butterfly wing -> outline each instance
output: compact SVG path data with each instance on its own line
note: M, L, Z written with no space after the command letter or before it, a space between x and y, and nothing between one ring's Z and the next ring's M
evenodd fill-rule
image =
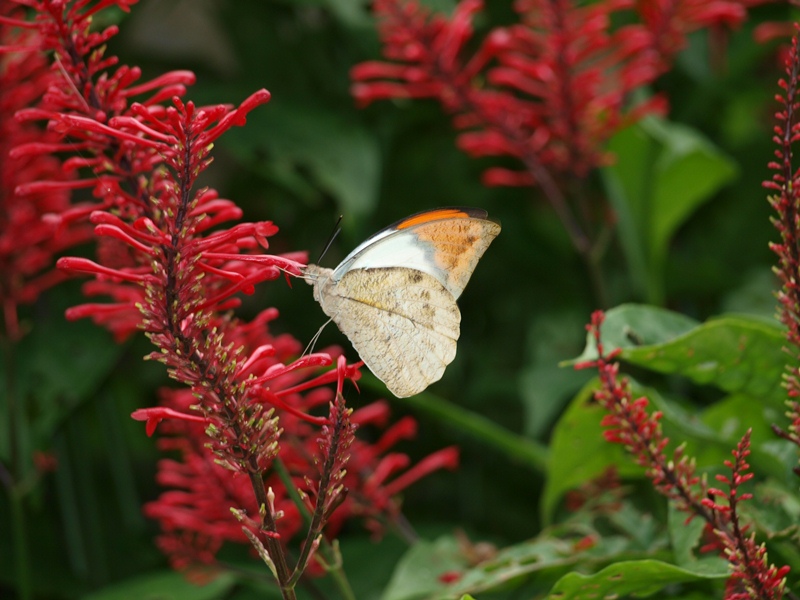
M373 236L356 248L334 271L333 279L339 282L350 270L361 269L386 268L400 266L407 267L430 275L438 281L457 299L463 291L482 255L500 231L500 225L487 217L486 211L472 208L442 208L417 214L396 223Z
M376 269L356 269L348 272L337 282L330 278L317 290L321 306L348 338L368 368L398 397L407 397L418 393L441 378L447 365L454 359L460 330L460 312L451 293L436 279L427 273L402 267Z

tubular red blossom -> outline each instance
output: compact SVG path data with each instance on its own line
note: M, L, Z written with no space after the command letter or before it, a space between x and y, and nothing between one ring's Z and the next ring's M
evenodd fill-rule
M130 86L123 92L127 96L137 96L147 92L160 89L169 86L173 86L177 84L189 86L194 85L196 78L195 74L191 71L185 70L172 71L156 77L149 81L136 86Z
M232 126L243 126L246 122L246 116L250 111L259 106L268 102L270 98L270 93L265 89L261 89L245 99L239 107L234 110L229 112L221 119L217 125L205 133L201 138L200 142L207 144L213 143L219 136Z
M195 422L205 424L209 423L209 419L196 415L180 412L164 407L153 407L155 408L138 409L131 414L132 418L139 421L146 421L146 432L149 438L154 433L158 424L164 419L177 419L189 422Z
M205 252L201 255L207 259L226 260L232 260L257 263L263 266L272 267L276 267L291 274L299 276L305 264L276 255L242 255L221 253Z
M486 186L538 186L598 282L597 257L604 245L607 210L590 206L587 194L568 195L563 191L586 179L592 171L613 161L607 149L611 136L648 115L664 115L667 110L666 98L657 95L634 103L641 89L649 86L668 69L691 31L722 24L738 25L746 14L745 7L765 0L670 0L577 2L573 0L518 0L513 4L519 21L507 27L492 29L483 39L475 40L472 21L484 5L478 0L460 0L450 17L430 11L420 0L377 0L373 1L384 61L367 61L351 69L351 93L360 107L384 99L430 98L436 100L452 117L459 148L472 157L503 156L518 162L519 169L489 167L482 180ZM595 283L599 298L603 294L600 283Z
M109 268L90 260L76 257L64 257L57 261L58 268L65 272L74 273L84 273L101 275L115 279L137 283L154 283L158 280L153 276L145 273L137 273Z
M407 417L396 422L387 429L375 445L375 449L380 453L385 452L399 441L405 439L412 439L416 436L417 430L417 424L415 420Z
M443 469L454 470L458 467L459 459L459 450L455 447L446 447L424 458L411 468L384 487L384 491L387 495L392 496L403 490L421 478L436 470Z
M685 46L688 34L701 28L724 26L733 28L739 26L747 17L746 8L765 3L765 0L658 0L651 2L636 2L636 8L652 39L652 45L666 61Z
M295 361L288 365L280 364L274 364L267 368L263 374L259 377L250 381L251 385L259 385L280 377L294 370L315 367L326 366L331 364L331 358L329 354L309 354ZM343 381L346 372L343 367L337 367L336 374L338 378L337 381Z
M338 381L338 374L337 370L330 370L315 378L304 382L298 385L275 392L276 396L281 397L302 392L315 387L336 381ZM359 362L348 366L345 375L346 379L350 379L354 382L360 378L360 373L359 369L363 366L363 362Z
M164 142L149 139L133 134L114 126L104 124L90 118L70 115L59 115L56 120L52 121L50 126L53 131L62 134L94 132L124 141L132 142L138 145L149 147L161 151L169 151ZM127 119L116 119L113 125L127 125Z
M373 495L376 495L376 491L380 488L393 473L409 466L411 460L406 454L394 453L385 455L380 461L369 478L365 487L365 491L369 492Z
M383 427L387 424L389 416L389 404L384 400L380 400L355 410L352 416L353 422L360 426L368 424L375 424Z

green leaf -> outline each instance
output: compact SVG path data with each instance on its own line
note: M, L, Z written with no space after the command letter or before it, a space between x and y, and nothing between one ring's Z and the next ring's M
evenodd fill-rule
M797 550L796 542L800 525L800 499L797 495L796 488L796 477L794 477L787 486L773 480L766 481L755 485L754 496L757 501L748 502L744 507L750 519L756 523L758 530L767 532L770 538L783 538L791 541Z
M543 523L551 523L558 504L565 492L575 488L601 475L607 468L614 466L622 476L641 474L641 468L634 465L620 445L608 443L604 440L600 423L606 412L598 403L589 402L597 385L596 379L588 383L578 394L555 426L551 439L549 459L547 465L547 475L541 501L541 510Z
M486 417L462 407L428 391L410 397L401 399L396 402L410 406L422 414L432 417L468 435L489 447L500 451L508 457L525 465L536 471L541 471L546 461L547 449L534 441L519 435L498 425ZM363 372L358 384L379 393L385 393L385 386L370 373Z
M130 579L121 583L107 587L97 592L84 596L84 600L127 600L133 598L144 600L211 600L223 597L231 591L236 582L236 578L229 574L223 574L202 585L198 585L188 582L184 575L173 571L161 571Z
M777 406L782 405L786 395L782 385L782 378L786 362L786 355L784 351L785 334L777 323L746 316L724 316L707 321L691 331L668 342L655 346L626 349L623 353L624 360L658 372L680 374L699 384L709 384L730 393L742 393Z
M621 358L625 361L657 372L682 375L699 384L711 385L730 393L742 393L775 406L782 406L785 396L782 381L786 358L784 351L785 335L781 326L773 320L748 316L723 316L699 324L677 313L645 306L623 305L607 312L601 333L606 353L621 347ZM593 338L589 335L585 350L577 361L592 360L597 354Z
M776 407L765 406L760 398L755 398L746 394L731 394L710 406L702 412L701 418L703 423L716 433L720 438L730 441L731 448L738 441L747 429L751 430L751 441L754 446L775 441L775 435L771 427L771 423L778 422L782 419L783 407Z
M464 560L459 550L457 541L451 537L443 537L434 542L422 541L415 544L399 562L395 571L381 598L383 600L409 600L428 597L444 591L447 586L440 579L440 575L453 571L461 571L465 567Z
M658 560L639 560L618 562L592 575L585 575L573 572L562 577L551 590L548 597L553 600L609 598L630 595L641 597L653 594L669 585L708 579L722 579L726 574L709 574L678 567Z
M627 349L643 346L656 346L672 340L696 328L699 322L684 315L654 306L634 304L624 304L606 311L601 331L601 339L607 353L617 348ZM563 363L565 365L597 359L597 352L594 336L587 333L585 350L577 359Z
M0 395L4 400L0 405L0 423L9 423L12 393L16 410L14 426L21 446L15 449L19 455L30 456L33 449L48 445L54 432L72 412L85 402L90 401L111 372L124 349L123 345L114 343L110 334L87 320L68 322L63 315L66 308L86 301L79 293L78 287L66 285L42 298L35 324L23 339L8 348L4 361L0 361ZM0 456L8 457L11 451L9 436L0 435Z
M676 231L699 206L710 199L721 187L733 179L737 171L735 164L700 134L689 127L651 117L620 133L611 140L609 148L617 157L615 164L604 170L604 177L611 201L618 215L621 240L635 282L651 303L660 304L663 300L663 269L670 240Z
M729 574L729 563L720 556L706 556L696 557L693 552L700 542L705 525L703 519L696 517L687 523L687 513L678 511L672 502L668 506L668 525L674 560L678 566L692 570L693 572L724 577Z
M596 535L597 543L587 550L576 549L575 541L594 529L584 522L561 525L544 530L537 538L506 547L475 565L470 564L463 540L450 536L442 537L433 542L425 541L416 543L398 563L389 585L385 589L382 600L445 599L459 598L465 595L499 591L520 585L535 574L538 586L543 578L552 581L567 569L577 564L586 565L606 563L631 549L631 541L620 535ZM455 575L450 584L444 575ZM628 507L634 513L634 507Z
M525 416L523 432L527 436L535 439L549 431L554 421L570 400L593 375L590 371L578 371L563 368L554 358L573 355L582 343L582 335L585 313L575 310L550 312L532 317L527 337L528 341L527 360L520 373L519 382Z

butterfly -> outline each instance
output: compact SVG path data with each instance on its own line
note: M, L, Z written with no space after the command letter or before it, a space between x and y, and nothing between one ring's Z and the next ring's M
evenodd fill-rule
M435 209L412 215L378 232L357 247L333 270L310 264L304 270L305 279L313 288L313 296L322 309L348 338L363 361L394 395L401 398L417 394L441 378L447 365L453 361L460 332L461 315L456 302L467 284L479 260L501 229L499 222L489 218L485 210L473 208L450 207Z

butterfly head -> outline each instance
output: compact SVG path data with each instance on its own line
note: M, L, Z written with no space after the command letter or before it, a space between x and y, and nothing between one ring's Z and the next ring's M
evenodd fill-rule
M305 282L313 287L313 293L314 299L322 304L321 296L323 290L331 279L333 274L333 270L313 264L308 264L302 271L302 277Z

